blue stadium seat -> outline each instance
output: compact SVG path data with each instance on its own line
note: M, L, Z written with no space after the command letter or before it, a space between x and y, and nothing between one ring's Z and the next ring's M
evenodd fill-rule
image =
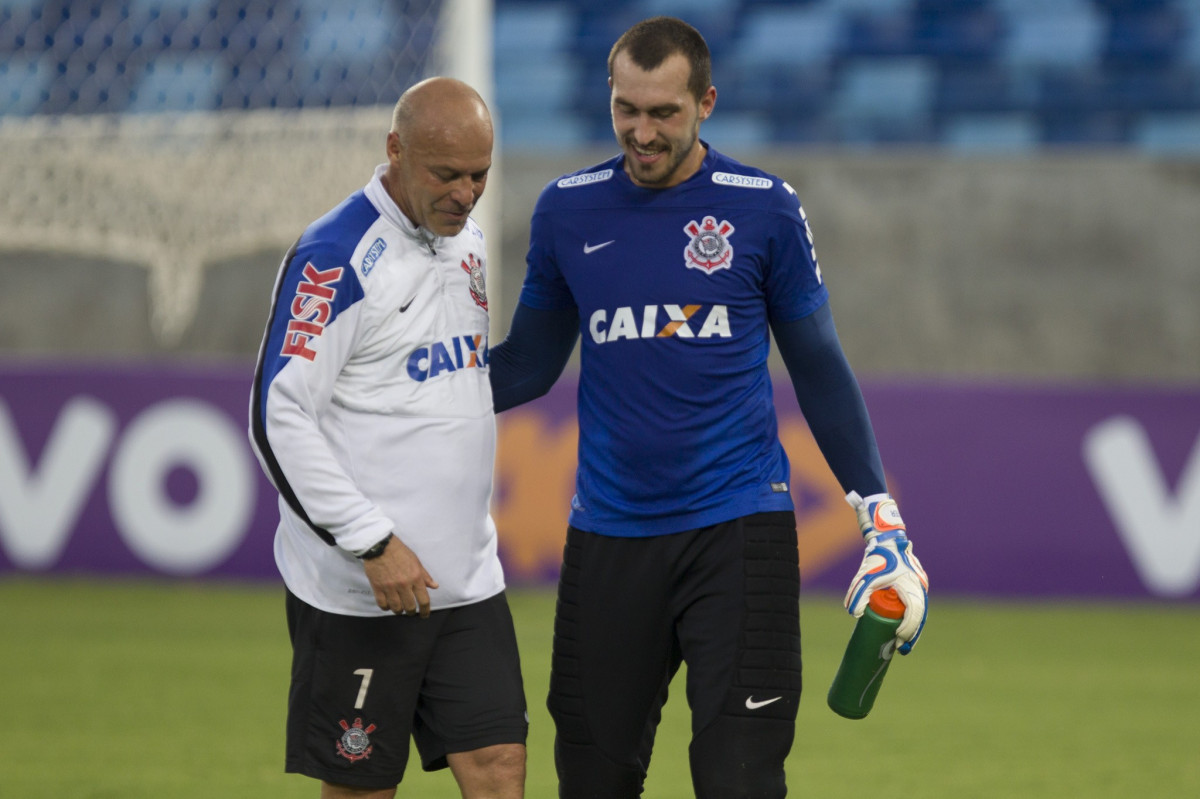
M1186 3L1191 0L1091 0L1092 4L1107 14L1139 10L1160 9L1169 6L1175 6L1182 2Z
M569 109L579 81L573 60L568 56L555 54L537 62L510 64L496 72L496 102L502 113L509 115L543 110L556 111Z
M1079 111L1052 109L1040 114L1044 145L1085 145L1112 147L1126 144L1129 137L1131 117L1127 114L1111 110Z
M907 7L884 11L850 11L844 15L844 31L839 55L845 58L852 58L914 55L919 52L915 19Z
M1059 14L1064 12L1075 13L1082 9L1096 9L1099 0L990 0L991 4L1005 17L1026 16L1034 14Z
M1104 53L1105 62L1111 64L1155 64L1164 65L1173 61L1185 39L1185 18L1178 7L1143 3L1136 6L1115 10L1111 15Z
M238 64L237 89L250 107L332 107L348 105L392 104L413 81L426 76L427 44L433 34L433 21L424 11L427 3L396 4L379 0L351 0L335 3L318 0L301 0L294 15L278 14L257 21L256 39L277 43L281 33L293 28L295 40L285 43L283 52L267 47L265 53L249 52ZM264 80L275 90L267 94L242 80L242 71L253 72L257 66L264 70Z
M914 15L914 34L918 53L932 56L945 66L988 62L994 57L1001 45L1004 28L1000 15L989 3L982 0L920 0Z
M601 4L597 7L580 7L575 46L577 55L584 60L599 60L602 64L606 59L611 47L624 31L644 17L634 5L615 3Z
M189 57L161 56L146 64L143 76L134 86L126 110L130 112L195 111L218 108L220 90L228 79L225 65L210 55Z
M1142 117L1136 122L1131 137L1133 144L1145 152L1156 155L1179 155L1193 157L1200 156L1200 111L1186 114L1149 114Z
M735 149L749 149L765 147L772 142L773 134L772 122L767 114L733 112L724 114L715 114L702 124L701 131L702 137L716 148L724 152L730 152Z
M593 58L588 60L580 59L575 62L576 85L572 99L571 106L576 112L586 116L608 117L611 91L608 86L608 75L606 61Z
M1001 54L1008 65L1018 69L1090 65L1097 62L1102 49L1105 30L1104 19L1084 0L1047 0L1020 8L1029 0L998 0L1008 32Z
M864 12L883 15L889 15L899 12L909 12L917 0L828 0L834 3L840 12L844 14L849 14L857 12Z
M1180 62L1194 69L1200 69L1200 0L1180 0L1180 7L1183 20L1182 25L1184 31L1178 53L1178 58Z
M298 9L289 15L268 14L269 8L248 4L239 14L220 14L204 35L216 40L211 44L215 50L219 50L230 63L236 65L248 60L256 66L266 67L283 40L288 48L285 57L290 61L293 57L293 52L302 46L305 28L308 23Z
M200 49L213 49L219 46L219 37L204 34L216 32L215 20L218 16L212 3L201 0L128 0L122 4L112 3L95 4L100 8L120 12L122 6L127 13L127 33L137 38L140 47L147 48L152 52L171 51L183 53ZM99 31L93 30L92 36L101 35Z
M1019 150L1037 143L1129 144L1150 151L1184 151L1200 110L1200 0L493 0L496 101L506 143L548 148L611 140L605 60L615 38L637 20L660 13L681 16L701 28L714 52L714 81L721 97L705 132L723 143L927 141L962 151ZM407 40L426 41L433 19L423 11L438 0L414 0L404 7L389 0L290 0L286 3L209 0L127 0L123 2L7 0L0 3L0 114L120 112L127 102L132 111L311 106L391 102L426 66Z
M832 142L839 141L839 134L835 124L826 116L822 115L803 118L774 120L774 141L781 144L794 145L826 145Z
M572 47L577 25L577 15L568 3L542 4L496 5L493 35L493 49L498 69L502 69L513 60L522 61L535 61L547 54L556 54L569 51Z
M495 92L495 110L499 119L500 141L504 147L538 150L568 149L586 141L589 126L586 119L581 119L571 111L579 80L574 60L569 54L575 39L578 12L568 3L522 3L496 6L493 43Z
M887 59L853 62L846 65L836 86L830 115L838 140L851 145L869 145L891 143L913 143L927 141L933 134L933 102L935 95L937 73L932 63L922 56L903 59Z
M1040 81L1038 105L1045 112L1077 112L1116 111L1132 112L1155 111L1177 111L1200 108L1200 75L1188 70L1140 67L1129 69L1050 71L1043 75Z
M830 104L833 73L831 69L821 68L796 69L785 65L762 66L743 68L728 61L714 69L714 84L718 91L716 115L728 112L764 112L773 117L790 121L824 113Z
M835 97L835 113L840 119L852 121L876 121L897 123L924 118L932 108L935 95L937 74L932 64L926 58L915 57L906 59L861 60L848 64L842 73Z
M25 56L31 56L47 49L45 38L58 24L57 20L47 19L43 3L35 0L20 0L20 2L9 2L0 7L0 56L7 58L9 54L19 54Z
M1005 114L976 114L955 116L944 121L940 142L954 151L973 154L1024 153L1037 147L1040 139L1039 126L1033 115L1026 113Z
M118 73L129 51L120 34L123 21L122 9L114 4L99 4L84 8L42 8L41 39L39 47L23 51L27 55L40 52L48 57L58 74L45 89L45 97L39 109L40 113L89 113L121 110L127 85ZM98 79L111 78L112 87L98 85ZM26 43L34 33L31 28L24 35Z
M593 129L588 119L561 112L530 111L516 115L502 117L499 124L500 144L506 149L536 151L559 151L575 149L588 143L592 139Z
M796 7L763 7L749 12L744 19L742 29L729 56L740 68L753 68L771 65L782 65L797 68L808 68L828 63L838 46L843 17L829 4L821 3Z
M634 6L643 18L662 15L679 17L702 31L714 58L722 58L735 38L735 34L742 11L741 0L634 0Z
M644 16L668 15L686 19L690 14L711 20L722 19L732 20L733 15L742 9L742 0L635 0L636 5Z
M949 14L956 14L968 11L994 7L993 0L914 0L914 6L916 13L922 15L942 13Z
M1004 113L1030 109L1035 106L1038 85L1032 76L1012 71L997 65L986 65L973 67L943 70L938 85L935 103L937 112L946 115L981 113Z
M639 17L639 13L636 9L630 10L638 0L535 0L539 2L549 2L553 4L564 4L574 8L580 13L592 15L606 13L611 14L618 13L623 14L628 13ZM515 2L520 4L528 0L502 0L502 2L509 3Z
M67 63L67 71L55 84L55 92L64 84L69 85L70 112L75 113L112 113L125 111L130 97L131 82L137 78L128 72L126 63L117 60L112 53L102 52L88 55L86 65L80 66L74 57Z
M37 112L48 94L47 89L49 85L57 76L57 69L51 57L18 55L8 57L0 61L0 115L13 115L26 116Z
M177 15L181 12L186 12L190 14L204 14L208 12L213 4L208 0L124 0L123 4L127 7L131 16L142 14L151 15L167 14L172 15Z
M384 54L399 20L388 4L370 0L340 0L336 4L322 0L301 0L300 6L301 20L304 25L300 49L306 61L313 62L332 58L342 62L361 62L375 60Z

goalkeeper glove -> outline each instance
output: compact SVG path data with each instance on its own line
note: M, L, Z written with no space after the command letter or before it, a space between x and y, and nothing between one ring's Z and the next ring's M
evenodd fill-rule
M924 627L927 614L928 578L913 550L895 502L889 494L875 494L864 499L853 490L845 498L855 509L860 529L867 545L862 563L852 582L844 600L844 605L850 614L857 618L862 616L873 591L891 586L896 590L905 606L904 616L897 630L898 652L908 654L915 645Z

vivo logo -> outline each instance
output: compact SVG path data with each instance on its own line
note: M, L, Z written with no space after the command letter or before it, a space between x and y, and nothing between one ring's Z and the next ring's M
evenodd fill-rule
M256 501L257 481L242 429L221 411L197 399L169 399L147 407L119 432L116 414L109 406L83 394L66 402L36 463L28 458L7 405L0 400L0 544L15 567L31 570L48 570L58 561L107 465L106 495L112 522L125 545L144 563L166 573L185 575L201 573L223 562L239 545L249 529ZM175 502L165 491L168 476L180 467L193 473L198 488L192 501Z
M1154 593L1165 596L1187 596L1200 587L1200 437L1196 441L1173 494L1167 484L1144 429L1138 421L1128 416L1115 416L1093 427L1085 435L1082 446L1085 464L1142 581Z

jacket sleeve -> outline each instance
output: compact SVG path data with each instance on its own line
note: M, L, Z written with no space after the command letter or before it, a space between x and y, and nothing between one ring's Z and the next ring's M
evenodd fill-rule
M324 411L329 407L337 378L355 350L364 295L355 272L333 256L318 252L298 253L294 249L285 260L276 287L275 298L258 361L252 395L250 434L255 451L266 473L291 509L322 539L352 552L364 551L390 533L393 523L364 495L340 463L322 426Z

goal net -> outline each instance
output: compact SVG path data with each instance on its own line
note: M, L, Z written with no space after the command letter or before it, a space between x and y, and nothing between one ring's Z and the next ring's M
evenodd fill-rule
M384 140L393 104L404 89L430 74L452 75L471 83L491 103L491 0L315 0L223 2L204 0L44 3L0 0L0 186L0 262L16 252L79 254L136 264L146 268L152 330L168 348L193 318L206 263L244 253L286 249L306 224L366 182L374 166L384 160ZM498 279L499 230L486 196L474 214L491 236L493 283Z

